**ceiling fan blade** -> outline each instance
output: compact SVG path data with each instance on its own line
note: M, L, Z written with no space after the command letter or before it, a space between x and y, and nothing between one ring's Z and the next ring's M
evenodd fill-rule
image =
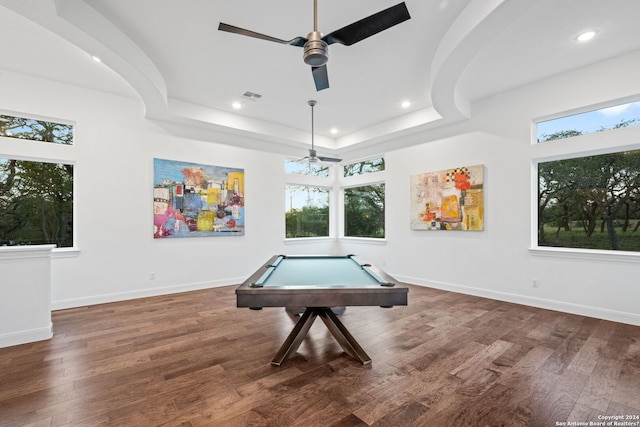
M331 33L321 38L328 44L338 43L349 46L378 33L396 25L409 19L410 17L406 4L403 2L353 23Z
M312 71L313 77L315 84L317 92L318 91L325 89L329 87L328 74L326 65L318 67L312 67Z
M302 37L297 37L291 40L284 40L273 37L227 24L221 22L219 25L218 30L227 32L251 37L273 42L295 46L303 47L307 40L306 38Z
M307 156L304 157L299 159L296 159L288 160L287 163L296 163L301 162L310 158Z
M342 160L343 159L329 157L317 156L318 160L325 162L341 162Z

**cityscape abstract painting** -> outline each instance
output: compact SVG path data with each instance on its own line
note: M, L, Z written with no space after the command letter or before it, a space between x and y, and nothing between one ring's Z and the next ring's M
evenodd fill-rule
M153 190L154 238L201 237L205 236L244 235L244 169L233 168L159 159L154 159L154 186Z
M467 230L480 231L484 229L483 192L484 165L474 165L415 175L411 176L411 212L410 225L412 230Z

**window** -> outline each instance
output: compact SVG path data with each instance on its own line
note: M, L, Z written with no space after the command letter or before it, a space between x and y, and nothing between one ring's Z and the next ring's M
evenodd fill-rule
M538 163L538 246L545 246L590 249L634 251L640 251L640 150L633 150L544 162Z
M73 196L74 166L70 164L47 161L26 160L17 158L0 158L0 246L55 244L59 247L73 247ZM0 114L0 137L65 145L73 145L73 126L50 121Z
M385 237L385 185L383 181L385 164L383 156L371 159L355 162L342 166L343 178L336 177L340 169L333 169L333 166L320 163L287 162L285 167L287 178L285 190L286 196L286 237L291 239L303 237L329 237L336 234L338 228L343 227L343 232L338 234L348 237L381 239ZM333 216L337 216L339 209L330 207L331 193L337 194L340 187L343 197L343 203L340 227L331 223ZM339 180L341 185L337 186L333 179Z
M289 239L329 237L331 233L330 194L332 190L329 178L332 166L320 162L316 163L304 161L285 161L286 178L285 193L285 238Z
M539 162L537 166L538 189L537 206L537 242L539 247L555 247L640 252L640 158L640 150L627 150L587 156L583 154L556 160ZM640 125L640 100L562 117L537 124L537 141L542 142L567 138L595 132L604 132L625 127ZM606 138L619 138L617 134L610 132ZM619 146L628 145L628 141L620 141Z
M375 172L382 171L386 170L385 169L384 157L380 157L369 160L357 162L345 165L343 169L344 171L344 177L347 177L360 175Z
M566 116L550 120L538 122L536 125L537 133L537 142L542 142L576 136L590 133L610 130L624 127L640 125L640 101L627 103Z
M59 247L73 247L73 165L0 158L0 246L55 244Z
M329 188L304 185L285 185L285 191L287 207L285 214L286 228L286 238L328 237L330 235L329 224Z
M288 174L304 175L308 176L329 177L329 166L319 163L300 162L294 161L290 161L285 163L285 172Z
M73 145L73 126L68 124L64 124L46 121L0 114L0 136L35 141L39 141L67 145Z
M344 233L346 237L385 238L385 183L380 183L344 189L344 222L345 226Z
M344 228L343 232L345 237L370 238L377 238L381 239L385 237L385 185L383 181L385 166L385 158L381 156L370 159L355 162L344 165L343 170L344 177L342 181L343 185L343 220Z

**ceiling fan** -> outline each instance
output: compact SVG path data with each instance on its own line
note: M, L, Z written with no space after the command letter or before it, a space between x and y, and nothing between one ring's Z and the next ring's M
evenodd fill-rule
M303 57L304 62L310 65L317 92L329 87L328 76L326 64L328 60L328 46L337 43L349 46L407 20L411 18L404 2L398 4L355 22L324 36L318 31L317 6L317 0L314 0L314 30L308 34L306 38L301 36L288 40L283 40L220 22L218 30L243 35L260 39L304 48Z
M309 163L317 163L318 161L325 162L339 162L343 159L322 156L318 156L314 144L314 108L318 101L313 100L309 100L308 103L311 108L311 147L309 150L309 155L297 161L308 160Z

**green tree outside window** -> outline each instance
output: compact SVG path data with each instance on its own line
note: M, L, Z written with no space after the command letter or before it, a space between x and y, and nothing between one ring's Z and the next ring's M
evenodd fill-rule
M345 226L344 235L348 237L385 238L385 185L382 183L344 189L344 214Z

